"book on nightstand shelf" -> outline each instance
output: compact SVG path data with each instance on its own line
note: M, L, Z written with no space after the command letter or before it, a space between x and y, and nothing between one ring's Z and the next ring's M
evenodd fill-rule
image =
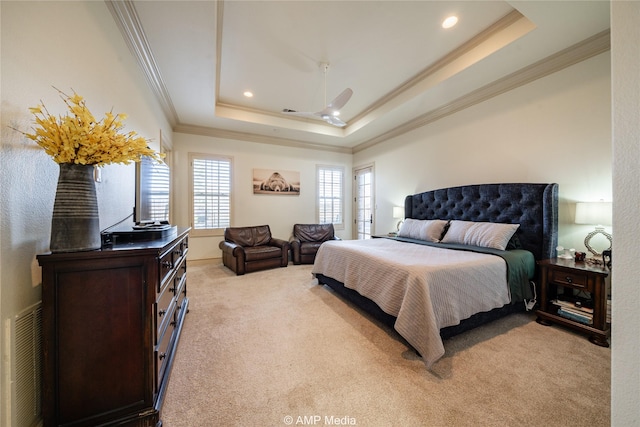
M558 315L577 322L584 324L589 325L593 324L593 316L586 313L582 314L576 311L570 311L570 309L560 307L558 311Z
M581 313L593 314L593 307L588 307L589 303L580 304L576 304L576 302L562 300L560 299L556 299L551 301L552 303L561 307L562 308L573 310L577 310Z
M589 325L593 324L593 307L586 307L591 304L587 301L581 301L577 303L574 301L567 301L559 299L551 300L551 303L559 307L557 314L568 319L584 324Z

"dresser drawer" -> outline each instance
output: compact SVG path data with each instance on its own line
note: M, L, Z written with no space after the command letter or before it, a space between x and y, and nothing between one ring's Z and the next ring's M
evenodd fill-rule
M187 295L186 278L185 274L181 279L177 286L176 301L176 319L181 315L181 310L183 309L184 301Z
M185 304L186 299L186 295L182 294L178 297L176 307L175 313L176 319L178 322L180 318L180 316L184 316L183 311L187 306L186 302Z
M177 264L180 262L181 258L185 256L188 250L188 242L186 238L185 237L173 250L175 263Z
M187 253L188 245L188 236L187 236L181 241L180 246L181 250L183 255Z
M157 379L156 392L162 383L166 370L167 364L170 358L171 347L174 339L173 335L175 328L174 314L172 311L171 316L171 320L163 334L159 343L156 348L155 355L155 360Z
M160 277L158 292L165 286L167 281L170 277L174 271L175 263L176 260L174 250L170 250L161 257L159 265Z
M573 288L580 289L591 292L592 291L591 287L589 283L587 274L582 274L578 272L570 272L562 270L554 270L556 269L550 271L551 276L550 281L558 285L565 286Z
M159 274L161 279L159 283L158 293L172 280L171 276L181 268L186 269L186 255L188 251L188 242L187 238L185 238L177 243L161 257L159 264ZM185 272L181 272L178 274L182 274Z
M177 288L179 284L186 276L187 266L186 262L183 261L178 267L176 270L176 273L174 277L174 282Z
M156 327L155 340L155 345L160 340L167 325L169 323L173 320L173 313L175 310L175 296L173 291L173 287L165 287L155 304Z

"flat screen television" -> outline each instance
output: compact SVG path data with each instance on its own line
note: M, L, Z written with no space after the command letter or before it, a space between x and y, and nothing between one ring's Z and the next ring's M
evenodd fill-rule
M141 161L136 163L136 182L135 195L134 222L138 225L144 225L157 223L164 224L169 224L170 204L170 168L165 162L158 162L151 158L144 156Z

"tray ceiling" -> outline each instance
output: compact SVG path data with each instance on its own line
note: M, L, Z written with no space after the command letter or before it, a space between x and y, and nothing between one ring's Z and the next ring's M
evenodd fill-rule
M236 139L353 152L426 124L441 117L609 49L609 2L601 1L297 1L262 1L144 1L106 2L156 94L174 130ZM303 119L282 114L283 108L313 112L319 111L348 86L354 93L339 115L347 124L343 129L315 119ZM441 22L452 14L460 20L452 29L442 29ZM324 74L322 63L329 63L328 73ZM253 98L242 95L251 90Z

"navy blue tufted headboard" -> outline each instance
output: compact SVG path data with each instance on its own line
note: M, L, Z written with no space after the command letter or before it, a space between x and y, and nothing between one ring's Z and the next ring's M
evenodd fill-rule
M558 223L558 184L507 183L503 184L489 184L471 185L441 189L407 196L405 200L405 218L479 221L520 224L517 234L523 248L532 252L537 260L555 257L555 249L557 245Z

